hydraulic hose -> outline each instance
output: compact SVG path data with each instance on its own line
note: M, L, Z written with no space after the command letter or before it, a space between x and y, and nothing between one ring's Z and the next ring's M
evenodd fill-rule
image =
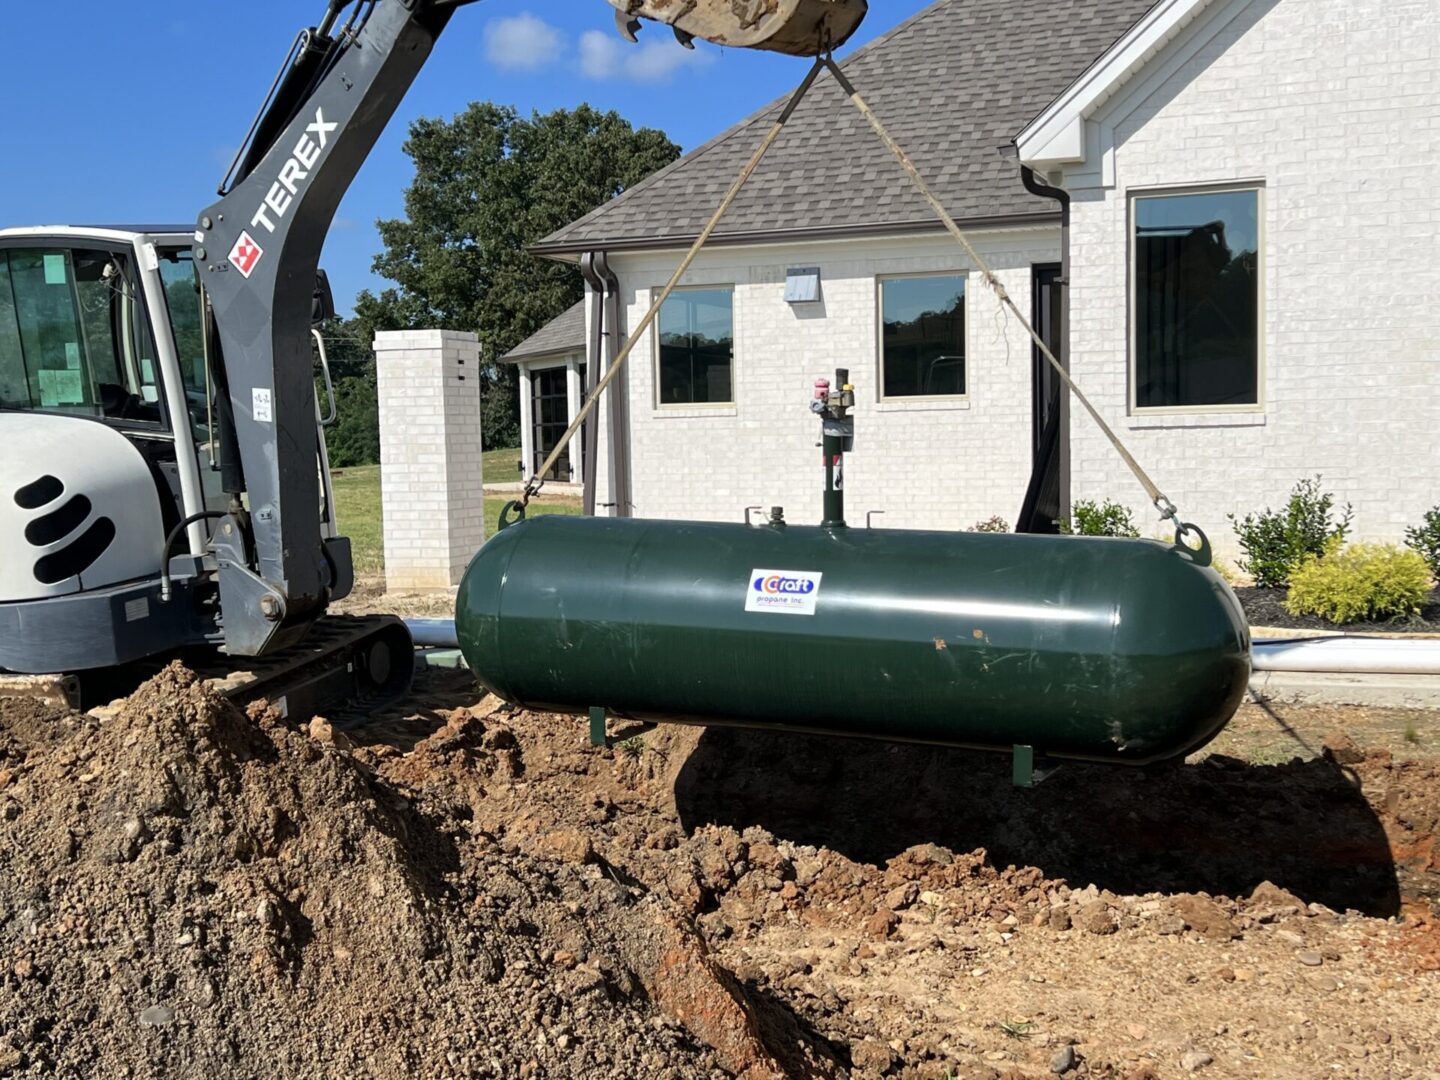
M190 515L175 526L167 536L162 549L160 587L160 603L169 603L173 594L173 587L169 569L169 563L175 542L191 525L207 519L218 519L226 517L226 512L206 510Z

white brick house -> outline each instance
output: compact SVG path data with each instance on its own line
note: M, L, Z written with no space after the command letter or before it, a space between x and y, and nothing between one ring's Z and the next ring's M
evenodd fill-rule
M1433 0L1164 0L1019 136L1020 157L1064 187L1073 198L1070 264L1070 365L1145 461L1153 461L1187 514L1230 542L1224 516L1280 501L1295 479L1318 472L1355 509L1358 535L1395 540L1440 500L1440 337L1429 319L1440 299L1440 185L1440 4ZM1145 317L1135 296L1141 215L1168 209L1219 208L1195 198L1208 190L1231 191L1231 215L1255 213L1258 230L1252 392L1225 406L1203 405L1203 394L1161 396L1145 409L1133 383L1148 359L1134 338ZM1136 490L1092 423L1077 417L1070 440L1072 484L1076 496L1110 494L1136 504Z
M1356 509L1360 536L1394 539L1440 499L1440 337L1423 321L1440 297L1434 237L1440 226L1440 5L1431 0L1091 0L1017 4L1006 0L942 0L847 60L847 72L907 147L1024 309L1033 309L1076 377L1184 511L1233 553L1226 515L1282 502L1296 480L1317 472ZM1142 493L1088 418L1061 402L1031 348L841 94L823 79L632 359L620 392L602 409L597 460L583 470L603 514L740 520L747 506L783 505L792 522L820 519L818 429L806 410L812 381L845 366L859 389L856 448L846 464L852 522L877 509L888 527L964 528L994 515L1043 529L1075 498L1115 498L1134 507L1143 529L1155 527ZM643 313L773 115L774 105L538 246L538 254L581 262L590 285L584 312L590 379ZM819 271L819 300L787 302L787 293Z

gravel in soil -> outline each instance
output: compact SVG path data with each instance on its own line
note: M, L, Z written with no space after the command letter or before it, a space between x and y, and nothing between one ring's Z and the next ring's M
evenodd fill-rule
M1440 1076L1440 1038L1432 1023L1440 981L1440 767L1430 751L1437 718L1428 712L1248 706L1212 751L1179 768L1144 773L1069 766L1037 791L1014 791L1005 759L929 748L714 729L621 727L610 750L590 749L582 720L509 711L492 698L476 707L463 677L433 699L444 716L479 715L514 736L517 772L509 789L494 787L474 807L475 817L535 853L556 845L586 849L680 907L748 991L773 994L833 1048L852 1076L923 1078L1052 1076L1159 1077ZM379 721L355 737L402 748L428 729L425 717ZM1244 760L1251 748L1265 749L1269 765Z
M1005 759L938 749L715 729L617 729L613 748L591 749L582 720L515 711L478 695L464 673L423 674L416 704L342 733L321 720L298 732L263 711L244 717L172 669L103 722L0 702L0 1076L277 1076L898 1077L902 1078L1440 1076L1440 849L1440 764L1429 750L1434 716L1380 722L1366 710L1247 709L1206 757L1156 773L1069 766L1036 791L1014 791ZM1281 730L1291 752L1260 766L1242 756L1268 730Z
M1393 620L1381 622L1359 622L1340 625L1315 616L1298 616L1290 613L1283 605L1289 590L1282 588L1237 587L1234 591L1241 603L1250 625L1255 626L1307 630L1342 631L1350 633L1425 634L1440 634L1440 590L1434 591L1418 618Z

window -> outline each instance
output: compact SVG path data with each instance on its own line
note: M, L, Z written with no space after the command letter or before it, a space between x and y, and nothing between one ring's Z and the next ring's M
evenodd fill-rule
M884 398L955 397L967 394L966 351L966 277L959 274L884 279L880 282L882 335L882 385Z
M189 249L160 249L159 254L159 271L165 293L169 322L178 360L193 434L200 444L210 443L210 391L205 352L205 322L201 291ZM212 447L212 454L219 449Z
M158 425L162 419L155 361L142 311L122 257L105 251L15 248L0 251L0 407L76 414Z
M570 425L568 406L568 369L562 366L535 370L531 375L533 414L534 457L531 469L537 474ZM569 446L567 447L552 470L543 479L567 483L571 478Z
M666 300L659 317L658 402L661 406L733 403L733 290L729 288L696 288L676 291Z
M166 295L169 319L183 381L188 394L203 403L207 388L204 337L204 319L199 285L190 250L167 249L160 252L159 270Z
M1255 406L1259 404L1259 329L1260 317L1259 226L1260 191L1253 189L1135 197L1133 201L1134 243L1134 406L1139 409Z

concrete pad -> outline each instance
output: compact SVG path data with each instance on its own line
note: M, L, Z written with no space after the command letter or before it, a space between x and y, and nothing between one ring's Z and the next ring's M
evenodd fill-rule
M1256 699L1288 704L1348 705L1396 708L1440 709L1440 675L1359 675L1324 673L1255 672L1250 683L1250 694Z

